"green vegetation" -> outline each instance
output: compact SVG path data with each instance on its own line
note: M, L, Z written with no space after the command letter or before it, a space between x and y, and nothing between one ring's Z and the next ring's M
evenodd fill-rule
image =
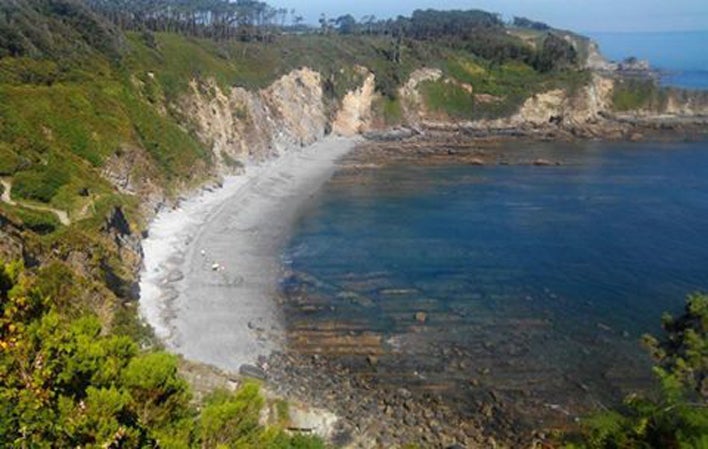
M364 77L358 66L374 71L377 91L388 99L377 108L384 124L399 124L404 120L397 90L417 67L440 67L454 82L472 84L475 94L490 95L493 101L472 101L450 86L429 86L426 96L432 109L456 118L493 118L513 113L525 98L567 76L560 69L573 67L573 53L551 34L538 38L547 43L538 51L509 33L496 15L480 11L416 11L411 17L388 21L337 19L339 34L329 22L318 32L282 35L288 13L259 2L187 2L168 0L154 2L91 0L84 3L77 0L11 1L0 8L0 83L0 176L14 176L17 198L48 203L73 215L85 216L87 201L76 193L88 190L97 198L117 196L113 186L96 174L111 159L123 156L125 147L147 152L148 160L132 168L133 179L148 177L171 192L205 178L213 160L178 106L191 81L213 79L223 90L235 85L249 89L262 88L297 67L308 66L321 73L328 104L333 111L346 92L360 85ZM485 68L473 74L459 67L459 60Z
M468 118L474 108L474 98L471 91L467 90L461 86L448 80L442 81L431 81L425 82L420 86L422 94L426 100L427 107L436 112L443 112L453 118Z
M677 318L667 315L663 317L664 337L660 340L650 336L643 337L656 362L654 370L660 384L660 390L655 397L643 397L635 395L628 397L620 410L602 413L590 418L583 423L584 431L580 442L576 441L569 443L568 447L583 448L635 448L639 447L674 448L708 448L708 295L695 294L688 297L684 314Z
M704 91L693 91L661 86L654 79L631 78L617 79L613 92L613 110L620 112L629 112L641 110L655 112L665 111L670 102L681 105L688 105L692 104L701 105L708 101L708 94Z
M17 208L16 212L17 216L21 221L25 227L34 232L41 235L45 235L50 234L57 230L61 225L55 215L51 212L39 211L23 208Z
M259 424L259 414L265 404L257 384L246 384L236 392L216 391L207 398L200 411L193 403L189 386L178 374L178 358L167 353L142 350L130 336L107 334L96 316L70 303L70 295L82 296L81 286L66 282L74 276L66 266L55 264L35 273L28 272L20 263L0 264L0 438L0 447L116 447L129 448L152 447L178 448L219 447L259 448L323 448L321 441L309 437L289 436L278 427L264 427Z
M590 81L590 73L585 71L567 70L544 73L538 72L528 65L520 62L510 62L499 65L458 52L448 57L445 62L443 68L448 78L453 79L453 83L442 81L424 84L422 91L427 106L436 111L445 113L450 117L468 120L505 117L515 113L526 99L535 94L555 89L563 89L572 94Z
M633 110L658 108L666 102L666 90L660 88L654 80L634 79L626 79L619 82L615 87L613 93L613 106L616 111L624 112Z

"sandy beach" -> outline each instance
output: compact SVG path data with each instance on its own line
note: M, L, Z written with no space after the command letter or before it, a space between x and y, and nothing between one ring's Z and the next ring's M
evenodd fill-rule
M356 139L328 138L309 147L290 151L273 160L247 167L244 175L228 177L221 188L202 192L183 202L178 208L160 213L149 226L149 237L143 241L144 265L140 283L140 312L169 349L191 360L208 363L226 370L235 371L243 364L252 364L261 356L266 356L282 342L282 320L275 300L281 271L279 252L300 209L334 172L337 160L355 146Z

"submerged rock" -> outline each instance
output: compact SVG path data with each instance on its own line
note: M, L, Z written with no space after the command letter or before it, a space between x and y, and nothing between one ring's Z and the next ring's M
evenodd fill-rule
M424 324L427 320L427 314L424 312L420 311L415 314L415 318L419 323Z

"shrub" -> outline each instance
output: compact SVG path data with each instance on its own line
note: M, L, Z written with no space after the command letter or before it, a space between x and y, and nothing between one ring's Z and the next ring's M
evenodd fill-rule
M459 119L471 117L474 106L474 98L472 94L461 86L448 80L441 80L437 81L428 81L421 84L420 88L424 98L427 107L433 111L444 113L450 117Z
M50 234L57 230L61 225L56 216L52 212L37 211L20 207L15 209L15 213L25 227L41 235L45 235Z
M598 414L584 421L582 434L580 439L569 438L570 447L597 448L633 448L637 447L676 448L704 448L708 446L708 295L695 294L688 297L684 314L677 318L665 316L663 322L665 334L661 340L646 335L644 339L656 361L654 371L660 382L661 389L658 398L651 399L635 395L628 396L621 409Z
M70 176L61 164L50 163L46 166L42 166L36 167L30 170L17 173L14 179L13 193L22 198L40 201L45 203L49 203L59 190L63 186L69 182Z

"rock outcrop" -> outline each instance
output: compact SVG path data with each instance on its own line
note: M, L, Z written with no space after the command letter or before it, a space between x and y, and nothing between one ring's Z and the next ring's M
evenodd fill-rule
M332 126L333 133L343 136L352 136L364 133L370 130L372 118L372 106L375 95L375 75L366 69L360 66L359 70L365 77L364 81L361 87L346 94L342 101L341 107L337 113Z
M195 125L197 134L202 141L210 145L217 162L219 172L230 172L248 159L261 160L278 155L290 147L308 145L324 137L328 126L323 99L322 84L320 74L306 67L292 72L282 77L266 89L254 92L238 87L224 91L213 81L191 81L190 93L183 98L180 105L184 115Z
M569 95L566 91L558 89L535 95L525 101L516 115L507 120L507 125L524 126L522 125L539 126L550 124L580 126L590 123L594 123L601 119L611 108L611 99L614 83L612 79L593 74L591 82L586 86L573 95Z
M421 83L429 81L437 81L444 75L440 69L426 68L414 70L407 82L399 89L399 93L403 107L405 120L410 124L416 124L424 120L426 113L425 105L421 94L418 88Z

